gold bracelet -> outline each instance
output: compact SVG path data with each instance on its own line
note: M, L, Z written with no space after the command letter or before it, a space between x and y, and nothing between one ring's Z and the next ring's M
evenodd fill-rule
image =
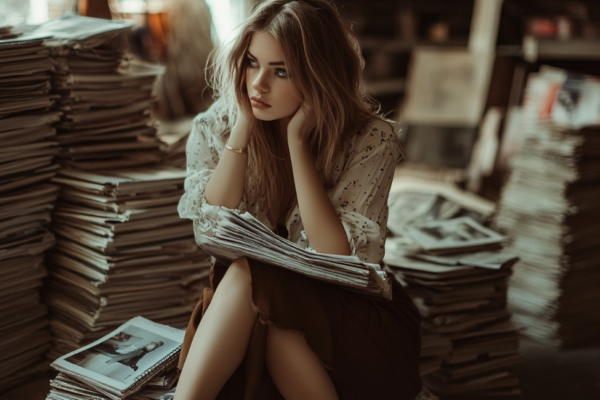
M225 146L227 150L229 150L235 153L242 154L246 154L248 153L247 148L238 148L232 147L226 144Z

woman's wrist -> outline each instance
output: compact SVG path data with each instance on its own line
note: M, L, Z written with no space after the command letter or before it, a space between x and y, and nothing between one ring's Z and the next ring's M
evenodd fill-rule
M244 124L240 124L236 123L233 128L227 143L230 146L234 148L245 148L248 146L250 135L250 131L249 127Z
M307 150L308 148L308 142L306 136L293 132L289 132L288 130L288 145L290 152L297 150L301 151L303 150Z

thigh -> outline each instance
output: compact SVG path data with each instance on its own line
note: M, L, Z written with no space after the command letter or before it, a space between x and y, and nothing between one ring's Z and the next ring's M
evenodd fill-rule
M327 371L314 351L309 347L304 338L300 333L270 326L268 330L266 352L266 364L269 372L278 389L287 400L303 399L326 400L337 400L338 398L335 387Z
M419 332L420 316L415 307L399 285L394 285L393 300L389 301L355 293L335 285L321 282L280 268L249 260L253 283L253 300L263 323L288 330L302 332L309 346L318 356L327 369L332 371L332 377L344 399L376 398L396 400L414 398L420 389L421 383L418 370L420 346L420 336Z

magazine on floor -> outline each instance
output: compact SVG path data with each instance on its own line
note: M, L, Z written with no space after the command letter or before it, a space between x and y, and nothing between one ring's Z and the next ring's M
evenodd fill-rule
M293 271L309 277L340 285L359 292L391 299L391 281L385 270L384 272L378 264L363 263L357 256L345 256L317 253L303 249L296 244L277 235L250 214L246 212L241 214L226 208L219 208L217 222L212 238L203 234L199 238L200 246L208 253L220 260L231 261L241 256L245 256Z
M177 362L185 331L156 323L142 317L135 317L104 337L88 345L61 357L52 363L52 367L68 376L93 388L103 395L116 400L124 398L136 392L153 379L173 367Z
M462 217L446 220L442 220L432 221L408 227L407 232L420 246L424 251L433 254L440 254L455 253L489 249L492 249L500 245L505 241L505 237L494 231L485 227L469 217Z

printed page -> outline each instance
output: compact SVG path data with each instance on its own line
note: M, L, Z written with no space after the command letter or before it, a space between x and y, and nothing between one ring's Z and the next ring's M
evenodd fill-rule
M100 387L114 394L124 393L139 380L154 370L170 356L178 352L183 341L184 331L160 324L155 323L142 317L135 317L114 331L93 343L59 358L51 364L57 370L76 377L94 387Z

